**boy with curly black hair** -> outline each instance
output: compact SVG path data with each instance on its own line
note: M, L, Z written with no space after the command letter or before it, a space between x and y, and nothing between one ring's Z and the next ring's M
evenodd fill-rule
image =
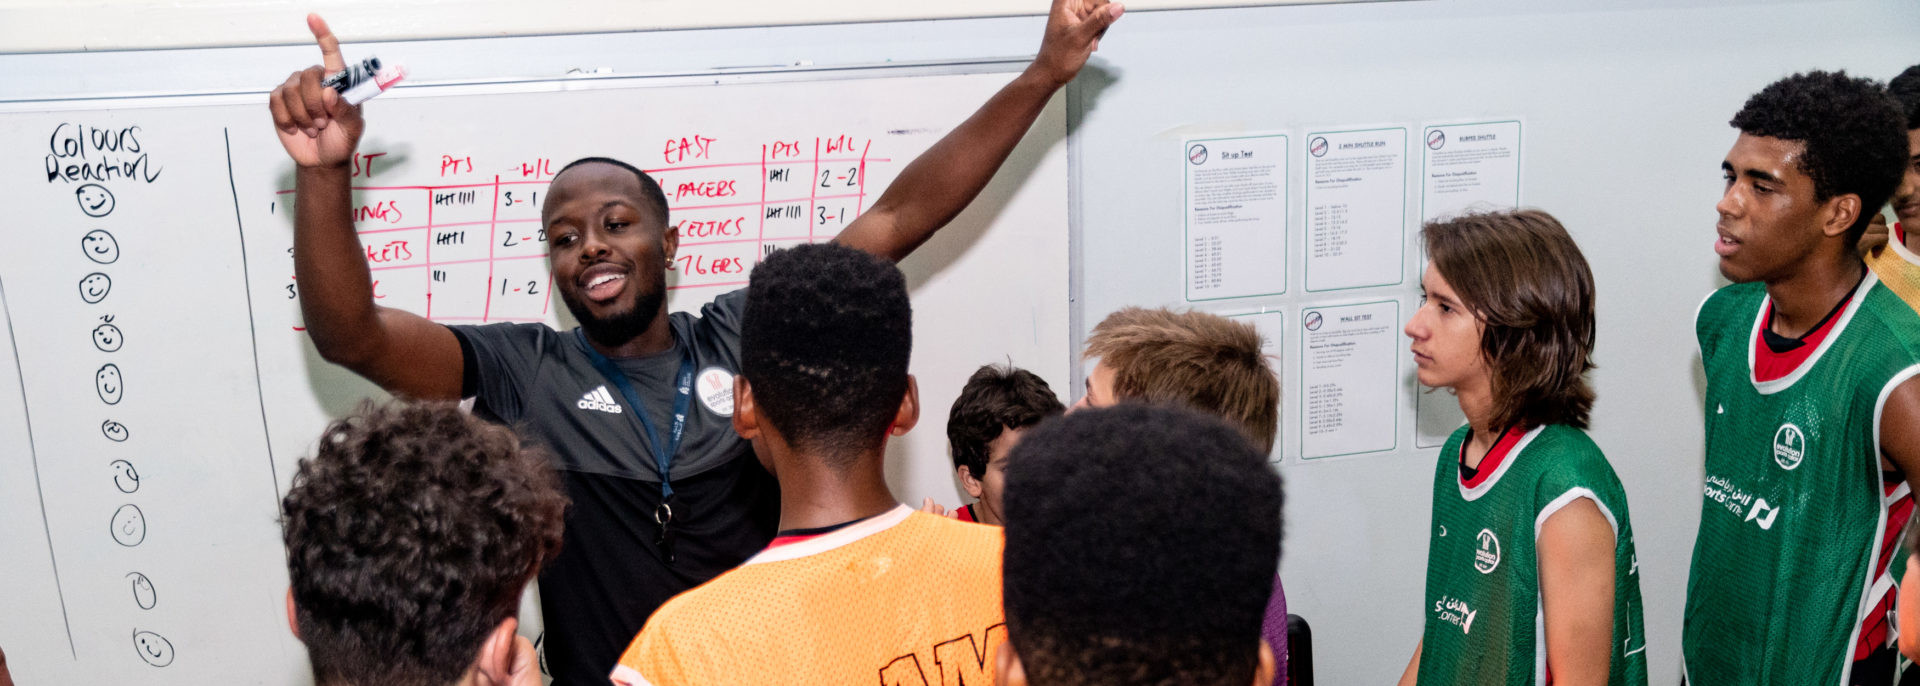
M910 431L919 418L919 397L908 366L912 343L912 313L902 273L889 262L852 248L824 243L777 251L754 269L747 289L733 425L780 485L780 532L767 548L738 567L665 603L633 641L611 676L617 686L692 684L813 684L882 683L990 683L988 659L1005 636L999 594L1001 531L910 509L894 500L883 473L887 439Z
M1863 265L1854 249L1871 216L1895 192L1907 157L1906 118L1879 83L1838 73L1812 72L1783 78L1752 97L1730 123L1741 131L1722 164L1725 177L1715 247L1722 274L1736 284L1716 291L1701 305L1696 324L1705 376L1705 487L1689 582L1682 641L1685 675L1696 686L1731 684L1892 684L1897 655L1891 648L1889 542L1898 540L1920 469L1920 317Z
M1273 682L1275 657L1262 637L1262 620L1281 552L1282 486L1277 474L1237 428L1214 416L1175 406L1126 403L1111 408L1082 410L1035 428L1014 450L1008 474L1003 588L1009 638L995 665L1000 686L1264 685Z
M519 602L525 586L560 547L565 499L545 458L524 448L511 430L470 417L454 403L365 405L356 414L332 423L320 437L315 457L303 460L281 507L289 573L288 614L292 631L306 645L317 686L427 686L503 684L537 686L541 681L531 643L516 634Z
M1027 430L1044 419L1063 414L1066 408L1045 380L1030 371L1009 366L985 365L978 369L969 379L951 408L947 424L950 449L958 481L975 502L955 509L951 515L958 520L993 525L1003 525L1002 497L1008 455ZM922 509L942 515L945 510L928 499Z

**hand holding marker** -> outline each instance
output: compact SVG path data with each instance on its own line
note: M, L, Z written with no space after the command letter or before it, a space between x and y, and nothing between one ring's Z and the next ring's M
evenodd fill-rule
M332 74L322 84L333 89L350 105L357 106L387 90L405 77L405 69L400 67L383 68L378 57L369 57L357 65L353 65Z

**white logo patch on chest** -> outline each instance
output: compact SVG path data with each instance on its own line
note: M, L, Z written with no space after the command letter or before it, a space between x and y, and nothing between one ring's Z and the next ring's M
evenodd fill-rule
M1803 431L1793 423L1782 424L1777 431L1772 444L1773 457L1781 468L1791 471L1800 465L1806 454L1806 441Z
M1474 563L1474 568L1483 574L1490 574L1497 568L1501 560L1500 547L1498 539L1490 529L1483 529L1476 535L1477 547Z
M700 372L695 382L695 391L706 409L716 415L724 417L731 417L734 411L734 374L719 367L707 367Z

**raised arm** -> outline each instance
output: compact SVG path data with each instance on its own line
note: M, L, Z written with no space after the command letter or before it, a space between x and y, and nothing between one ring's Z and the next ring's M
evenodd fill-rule
M1549 516L1541 528L1537 544L1539 580L1545 636L1546 659L1556 684L1564 686L1602 686L1609 681L1614 609L1615 532L1593 500L1581 498Z
M359 107L346 104L336 91L321 84L326 75L345 68L337 40L320 16L309 15L308 22L321 50L324 63L294 73L268 97L279 139L296 166L294 265L301 306L308 333L322 357L362 375L392 393L415 398L458 399L462 383L462 353L457 339L449 329L410 312L375 306L370 272L352 220L349 163L365 126Z
M1035 121L1053 94L1075 77L1097 47L1103 33L1123 12L1122 5L1104 0L1053 0L1040 52L1032 63L1016 78L987 101L974 114L908 165L872 206L836 237L836 242L896 261L905 257L958 215L981 191Z

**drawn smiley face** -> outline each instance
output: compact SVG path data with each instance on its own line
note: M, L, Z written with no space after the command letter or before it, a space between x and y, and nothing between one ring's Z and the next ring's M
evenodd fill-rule
M129 430L125 425L113 420L107 420L102 423L101 428L104 436L110 440L116 442L125 442L130 436Z
M109 190L99 184L89 183L76 188L76 198L81 210L89 217L103 217L112 212L115 207L115 198Z
M115 541L125 547L134 547L142 543L146 534L146 524L143 513L136 505L128 503L116 510L111 521L111 532Z
M113 480L115 485L121 492L131 494L138 490L140 486L140 476L132 464L126 460L116 460L109 465L114 473Z
M92 339L97 348L103 352L116 352L122 347L124 340L122 332L113 324L109 322L97 326L92 333Z
M119 254L117 242L111 234L103 230L96 229L87 233L82 239L82 249L87 258L99 264L110 264L118 260Z
M152 610L157 604L157 594L150 579L140 572L132 572L125 576L131 580L131 586L136 603L142 610Z
M150 665L157 667L166 667L172 663L175 656L173 647L169 641L158 634L148 631L136 631L133 636L134 646L141 659Z
M103 273L97 272L88 275L79 282L79 290L85 303L96 304L102 301L109 293L112 285L110 277Z
M96 373L96 389L100 398L109 405L117 404L122 399L124 389L122 377L117 365L110 363L101 367Z

